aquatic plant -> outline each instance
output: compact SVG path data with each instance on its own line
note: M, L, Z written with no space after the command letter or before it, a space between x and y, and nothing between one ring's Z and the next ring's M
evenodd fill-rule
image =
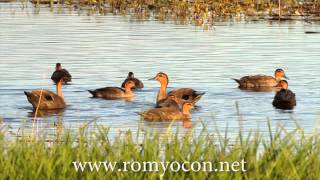
M320 0L303 1L299 0L226 0L129 0L131 1L125 0L30 0L37 6L44 4L48 4L53 7L56 4L82 10L88 10L88 14L100 14L105 15L109 13L123 15L130 15L137 19L155 19L161 21L173 21L180 24L193 24L199 26L212 26L216 20L228 18L238 20L249 19L272 19L287 20L295 18L296 19L315 19L319 20L320 14Z
M24 136L13 141L6 138L4 132L0 132L0 179L90 179L121 178L140 179L144 178L151 179L195 178L200 179L210 178L215 179L318 179L320 175L320 140L318 135L306 135L299 127L289 133L280 127L274 134L270 128L269 138L265 138L262 133L254 132L244 135L240 130L237 138L233 141L225 134L221 134L217 131L209 133L204 126L202 132L197 136L191 131L183 135L176 133L159 134L151 132L138 133L136 137L131 131L121 133L114 139L108 139L108 128L99 125L95 131L89 132L86 127L82 128L76 133L66 132L50 140L46 137L35 138ZM77 161L85 162L92 161L103 161L118 162L133 161L174 161L183 162L188 161L235 162L243 159L246 163L246 172L198 172L168 171L162 176L162 172L143 172L93 171L76 172L72 162Z

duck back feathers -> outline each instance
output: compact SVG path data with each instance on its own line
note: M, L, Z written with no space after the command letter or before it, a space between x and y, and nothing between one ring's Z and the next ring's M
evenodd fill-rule
M168 99L163 99L157 102L155 107L158 108L166 107L170 107L179 109L182 107L174 100L170 99L166 98Z
M175 120L179 120L183 118L183 115L181 111L174 108L168 107L164 107L160 108L154 108L144 112L140 113L144 120L151 121L164 121Z
M255 75L253 76L245 76L240 79L233 79L239 84L239 88L251 88L268 87L272 87L278 84L275 78L271 76L261 75Z
M37 89L39 90L34 90L30 92L24 92L27 97L28 100L32 105L34 109L44 110L57 109L61 109L65 108L66 105L63 98L52 92L47 90L43 90Z
M194 103L194 104L200 100L200 98L206 93L202 92L196 91L190 88L180 88L169 92L168 95L168 96L172 95L176 96L177 99L183 102L179 103L179 102L177 103L182 105L185 101L190 101Z
M88 90L93 96L94 97L98 98L113 99L118 99L119 97L123 97L125 94L125 90L121 88L115 87L104 87L106 88L101 88L94 90Z
M272 105L273 103L273 106L279 109L287 109L289 110L294 108L295 105L296 107L296 99L295 95L292 91L284 89L282 89L278 92L277 92L275 96Z

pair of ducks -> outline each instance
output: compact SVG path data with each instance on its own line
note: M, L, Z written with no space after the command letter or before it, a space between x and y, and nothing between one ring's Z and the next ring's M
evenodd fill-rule
M288 89L288 81L281 79L284 78L288 80L283 69L277 69L276 68L274 77L270 76L261 75L247 76L243 77L240 79L234 79L239 85L240 90L241 89L248 89L258 91L262 89L271 89L276 88L276 93L274 97L274 99L272 103L274 107L280 109L289 110L293 109L296 104L296 100L295 95L292 91Z
M149 80L155 80L160 82L160 88L157 95L156 103L155 108L150 109L139 114L141 115L144 120L151 121L158 121L179 120L183 120L184 123L190 121L191 117L191 113L189 112L193 109L194 105L198 102L205 93L196 91L190 88L179 88L171 91L167 94L167 89L169 81L168 75L160 71L155 77Z
M60 63L57 63L55 69L54 73L52 74L51 78L56 85L56 94L51 91L42 89L37 89L30 92L25 91L24 93L25 93L30 104L32 104L34 110L50 110L63 109L67 106L64 100L64 96L62 90L62 85L72 81L72 77L69 72L65 69L63 69Z

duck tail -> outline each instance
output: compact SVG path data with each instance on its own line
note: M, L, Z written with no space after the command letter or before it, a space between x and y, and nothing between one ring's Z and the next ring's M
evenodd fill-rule
M145 112L134 112L142 118L144 118Z
M88 90L89 93L93 95L93 97L97 97L97 92L92 90Z
M32 96L31 95L31 93L26 91L24 91L24 94L28 97Z
M24 93L26 96L29 103L32 104L32 105L35 110L38 106L39 101L39 97L30 92L24 91Z
M204 95L205 93L206 92L202 92L196 91L195 94L198 98L200 95L200 97Z
M206 92L199 92L197 91L194 93L195 97L192 102L194 104L198 102L205 93Z
M28 100L33 102L38 101L38 99L35 95L30 92L24 91L24 93L27 97Z
M238 83L239 84L240 84L240 80L239 79L231 78L232 79Z

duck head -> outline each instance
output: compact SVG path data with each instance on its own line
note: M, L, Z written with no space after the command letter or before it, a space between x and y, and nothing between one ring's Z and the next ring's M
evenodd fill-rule
M129 72L128 75L127 79L128 78L134 78L134 73L133 72Z
M279 81L282 79L280 78L284 78L288 80L289 79L285 74L284 70L282 69L276 69L275 74L275 78L278 82Z
M183 115L188 116L190 116L190 110L194 107L193 103L189 102L185 102L182 106L182 111Z
M159 81L161 85L166 86L167 86L169 82L169 78L168 78L167 74L163 73L164 72L159 72L154 78L148 79L151 80L155 80Z
M56 70L57 71L62 70L62 68L61 63L56 63L55 71Z
M288 82L286 80L283 80L279 81L279 83L274 87L278 88L276 90L276 92L278 92L283 89L286 90L288 89Z
M126 82L125 85L125 90L131 90L131 88L135 87L135 83L131 80L130 80Z

